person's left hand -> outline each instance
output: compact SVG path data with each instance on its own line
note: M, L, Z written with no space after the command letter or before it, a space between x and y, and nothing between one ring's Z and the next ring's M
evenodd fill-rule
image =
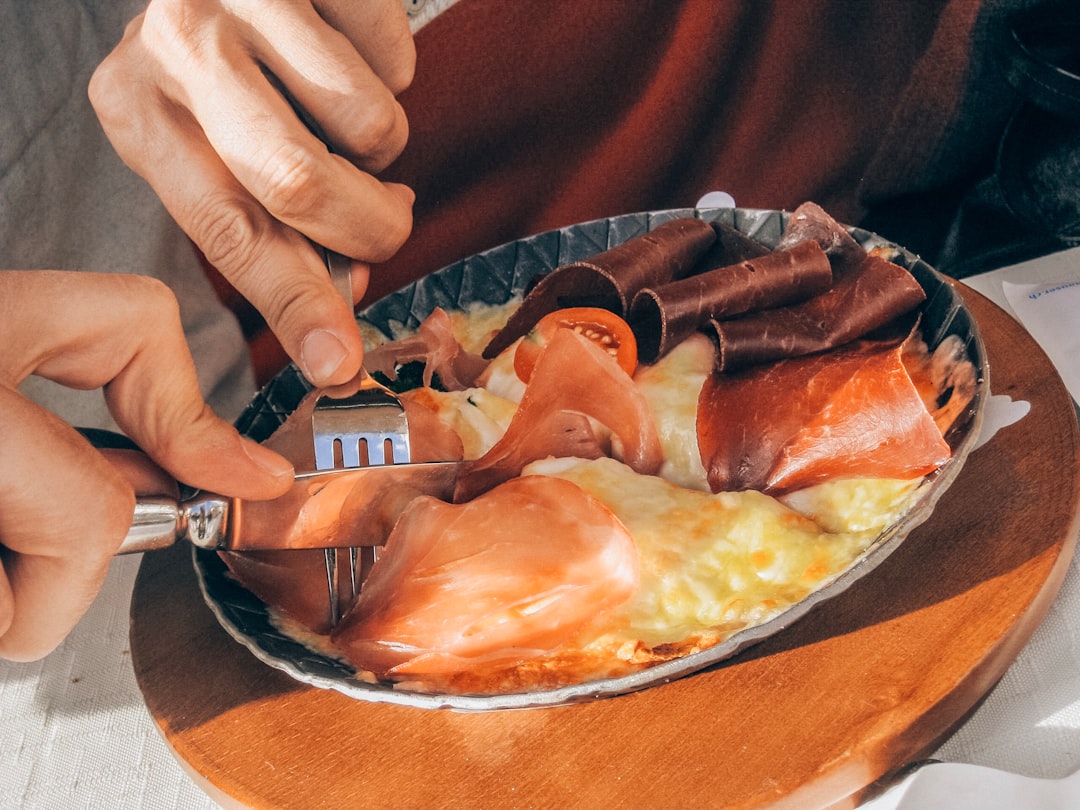
M154 188L163 203L216 269L259 310L282 345L311 381L319 386L348 382L360 368L364 346L350 308L339 296L310 240L353 259L354 295L358 300L366 286L367 263L384 261L396 252L411 232L413 192L405 186L380 181L376 176L402 151L409 132L405 115L395 96L412 81L416 53L402 0L150 0L144 13L130 23L120 44L99 66L89 86L90 99L117 153ZM332 148L332 153L304 124L281 89L303 110Z

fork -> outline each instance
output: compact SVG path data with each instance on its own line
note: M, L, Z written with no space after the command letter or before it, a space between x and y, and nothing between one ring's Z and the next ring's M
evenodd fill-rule
M403 407L395 394L362 371L358 391L338 398L323 392L316 400L312 416L313 437L317 471L336 469L335 447L340 447L342 464L345 468L409 462L411 458L408 425ZM315 244L322 257L335 287L350 307L354 307L350 259L336 252ZM317 122L293 97L281 81L271 72L263 70L267 79L282 95L302 123L332 152L331 142ZM337 549L326 549L325 555L330 607L330 626L336 626L341 617L338 588L339 566ZM349 548L349 589L352 600L359 592L362 576L358 579L359 548ZM373 564L378 551L375 547L363 547L362 575ZM361 446L366 449L365 458L361 458Z
M403 406L395 394L362 370L354 393L336 397L324 392L317 397L312 414L312 426L316 468L320 471L338 468L336 451L340 450L341 467L346 468L406 463L411 460L408 422ZM349 305L353 305L350 262L345 256L323 248L324 259L335 286ZM325 549L331 627L336 626L342 617L339 590L340 565L336 549ZM359 548L349 548L349 572L348 583L351 601L356 599L362 582L362 574L374 563L377 553L376 547L363 547L364 559Z

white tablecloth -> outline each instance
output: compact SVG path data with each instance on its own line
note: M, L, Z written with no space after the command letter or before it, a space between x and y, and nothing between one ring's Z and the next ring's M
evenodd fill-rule
M144 706L133 675L128 639L130 595L140 559L128 557L115 560L100 596L71 636L50 657L33 664L0 663L0 810L58 808L212 808L217 807L186 775L168 750ZM935 755L936 760L984 766L1031 777L1060 779L1080 769L1080 562L1072 564L1058 599L1026 648L980 708ZM1080 248L1013 268L1007 268L969 280L970 285L1008 309L1001 291L1002 280L1053 281L1069 274L1080 279ZM890 810L904 805L904 792L943 789L931 779L942 766L933 764L871 804L874 810ZM976 773L977 784L1001 797L1008 795L995 783Z

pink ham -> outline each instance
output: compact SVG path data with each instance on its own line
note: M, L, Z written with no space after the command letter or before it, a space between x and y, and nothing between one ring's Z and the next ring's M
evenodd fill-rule
M355 606L333 637L354 665L383 677L419 679L462 672L475 676L486 667L504 667L550 652L579 634L597 618L628 600L638 585L637 549L625 527L605 506L571 482L539 475L511 480L465 505L449 505L428 497L415 500L394 529L384 554L373 567Z
M452 323L448 314L440 308L435 308L421 324L414 335L378 346L366 353L365 366L370 372L381 372L390 380L396 379L398 367L411 362L421 362L425 365L423 384L429 388L437 374L444 390L463 390L474 386L477 379L489 363L478 355L469 352L462 347L452 332Z
M261 600L314 632L329 632L329 613L324 553L320 550L289 550L261 552L222 553L221 557L237 580ZM353 515L348 508L339 512L340 498L328 500L334 514L317 514L321 501L317 498L309 502L303 521L304 531L318 530L333 534L348 533L358 544L377 545L384 541L410 497L399 491L380 493L378 500L371 492L357 492L364 507L361 514ZM462 442L458 435L439 420L438 416L408 393L401 397L409 422L413 461L457 460L463 457ZM311 394L265 443L290 459L300 471L312 470L314 462L311 435L311 416L314 398Z
M631 379L611 357L586 338L568 329L559 329L541 353L517 410L505 434L459 481L455 501L465 501L496 484L516 476L525 464L547 456L596 458L602 453L583 416L588 416L608 427L619 441L622 460L639 473L656 474L664 461L656 427L647 403Z
M260 600L299 624L316 633L324 634L330 631L330 621L325 556L321 549L233 553L221 552L220 556L236 579Z
M901 361L901 341L879 342L861 341L833 352L782 361L733 374L714 373L705 383L699 399L697 427L700 453L713 492L755 489L778 494L839 477L869 476L907 479L926 474L947 461L951 452Z

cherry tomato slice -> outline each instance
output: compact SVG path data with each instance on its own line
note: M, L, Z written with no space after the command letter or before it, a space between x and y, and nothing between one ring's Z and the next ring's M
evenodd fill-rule
M568 327L588 338L613 357L621 368L632 376L637 366L637 346L635 337L628 324L617 315L605 309L589 307L579 307L553 311L541 319L537 324L519 343L514 355L514 365L517 376L524 382L528 382L538 358L556 330Z

